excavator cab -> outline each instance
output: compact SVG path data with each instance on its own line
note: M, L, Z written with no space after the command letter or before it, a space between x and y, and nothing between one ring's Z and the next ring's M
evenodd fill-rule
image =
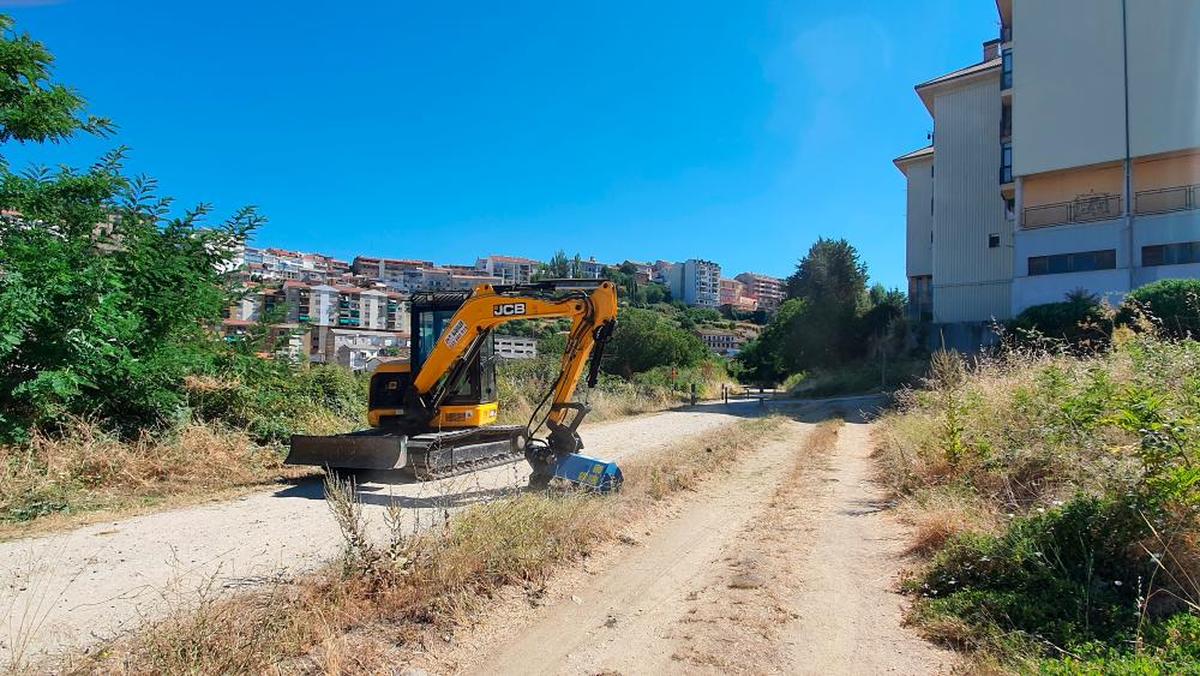
M456 428L475 427L495 423L498 412L494 342L490 331L481 339L477 347L464 356L457 368L445 374L444 379L449 381L437 414L430 417L412 392L413 372L419 373L455 314L470 295L469 291L456 292L424 292L415 294L411 300L410 357L408 362L393 362L382 364L372 376L369 389L368 420L372 427L386 427L409 432L434 428Z

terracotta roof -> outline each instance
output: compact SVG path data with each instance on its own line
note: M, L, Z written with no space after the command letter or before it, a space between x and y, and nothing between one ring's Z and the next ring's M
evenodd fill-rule
M540 264L540 262L536 260L527 258L501 255L493 255L488 257L495 261L513 263Z

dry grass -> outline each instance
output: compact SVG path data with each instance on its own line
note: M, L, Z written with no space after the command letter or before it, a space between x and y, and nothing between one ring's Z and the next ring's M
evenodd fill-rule
M614 539L630 523L646 515L649 506L670 493L695 487L705 475L721 471L740 453L749 452L782 426L783 418L741 421L628 464L625 488L619 495L603 497L576 491L525 493L460 510L441 524L417 533L403 532L393 511L388 542L376 543L366 537L350 485L331 485L330 504L346 536L347 552L337 564L289 583L212 601L147 628L89 657L77 657L60 667L73 673L217 673L287 671L334 673L377 673L396 660L395 651L419 641L432 628L448 628L467 619L505 585L524 585L534 594L555 567L588 556L596 546Z
M213 426L193 423L162 439L147 434L130 443L106 434L93 425L76 421L62 434L53 436L38 434L25 446L0 446L0 537L25 534L34 529L77 523L90 513L129 510L169 500L174 504L206 500L215 491L258 485L302 473L282 468L280 450L255 444L245 434Z
M1200 486L1195 479L1200 450L1200 343L1161 339L1149 333L1116 332L1111 348L1087 354L1015 352L971 363L953 355L939 354L923 387L898 394L899 410L884 417L877 427L877 459L881 475L899 499L901 516L914 527L910 552L927 558L919 571L923 610L915 617L927 635L980 648L984 660L1056 657L1056 653L1043 654L1045 641L1019 638L1051 636L1068 650L1076 640L1108 641L1115 651L1129 650L1128 632L1143 641L1143 629L1176 614L1200 613ZM1077 581L1079 571L1095 570L1114 583L1098 592ZM1061 552L1052 563L1030 563L1021 557L1025 547ZM1001 572L963 581L981 562ZM1035 590L1054 586L1060 591L1040 598ZM1096 620L1115 617L1107 626Z

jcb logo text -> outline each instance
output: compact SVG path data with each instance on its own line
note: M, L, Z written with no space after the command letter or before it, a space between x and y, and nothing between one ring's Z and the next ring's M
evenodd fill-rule
M522 315L526 314L526 303L509 303L507 304L499 304L494 306L493 311L494 316L509 316Z

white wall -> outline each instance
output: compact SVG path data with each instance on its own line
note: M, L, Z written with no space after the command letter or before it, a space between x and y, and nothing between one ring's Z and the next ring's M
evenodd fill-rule
M933 178L930 171L935 161L931 158L909 162L905 168L907 179L907 235L906 262L907 276L931 275L933 270L931 234L933 225L931 205L933 193Z
M999 186L1000 152L999 126L1001 111L998 69L983 77L938 94L934 101L935 127L935 175L933 181L934 206L932 263L934 322L988 320L993 316L1006 319L1010 305L1007 290L1012 274L1012 223L1004 218L1004 205ZM974 311L964 299L970 298L970 285L976 285L979 301ZM991 233L1000 234L1000 247L989 249L988 240Z
M1121 0L1013 0L1013 152L1014 174L1021 175L1124 159L1124 111ZM1138 5L1145 0L1132 0L1131 5Z
M1138 156L1200 146L1200 0L1128 0L1128 17L1130 113L1132 155Z
M986 322L993 319L1002 320L1009 317L1011 300L1011 281L1006 280L989 283L979 283L962 285L936 286L936 275L933 293L935 321L939 323L968 322Z

